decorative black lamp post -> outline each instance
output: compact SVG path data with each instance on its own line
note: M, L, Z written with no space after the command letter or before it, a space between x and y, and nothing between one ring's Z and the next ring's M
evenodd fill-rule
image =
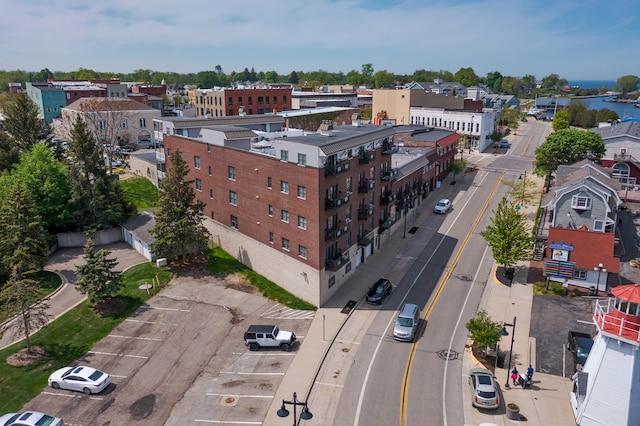
M289 410L286 409L285 405L293 405L293 417L294 421L293 426L296 426L300 424L298 419L297 412L297 406L303 406L302 411L300 415L300 419L304 420L308 420L313 417L312 413L308 409L307 402L297 401L297 392L293 392L293 401L287 401L283 399L281 407L277 412L278 416L283 418L289 416Z
M506 370L507 370L507 379L505 384L505 388L510 388L509 382L510 374L511 369L510 369L512 358L512 354L515 334L516 318L515 316L512 324L504 323L503 327L500 333L503 337L509 335L505 327L508 326L512 327L512 334L511 345L509 355L509 359Z
M599 289L601 272L607 272L606 267L605 269L602 263L599 263L599 265L595 267L594 266L594 271L598 271L597 285L596 286L595 296L598 296L598 291Z

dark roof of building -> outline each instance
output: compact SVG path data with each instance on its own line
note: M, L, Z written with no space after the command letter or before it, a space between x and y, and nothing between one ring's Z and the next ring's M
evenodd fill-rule
M636 139L640 139L640 123L633 121L625 121L608 126L592 129L590 130L596 133L600 134L606 144L607 139L616 138L622 136L628 136Z
M224 125L234 125L284 123L285 119L281 116L270 114L257 114L259 115L236 116L214 117L207 118L199 117L195 118L175 117L165 117L156 120L169 122L173 123L176 128L195 128Z
M285 138L288 140L306 144L318 146L325 155L331 155L353 147L358 146L378 138L392 137L396 132L392 126L381 126L366 124L355 126L350 126L346 125L342 126L338 126L325 132L302 136L293 136Z
M155 218L150 212L143 212L143 213L127 220L122 225L123 228L129 231L147 245L152 245L157 239L148 231L155 227Z

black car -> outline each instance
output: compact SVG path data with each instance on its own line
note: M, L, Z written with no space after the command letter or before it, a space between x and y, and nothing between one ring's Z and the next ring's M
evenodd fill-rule
M569 331L568 336L568 350L573 353L576 366L576 370L582 367L586 361L594 342L592 337L590 334L573 331Z
M367 302L375 304L381 304L388 295L390 295L392 289L392 285L389 280L384 278L380 278L380 279L370 287L368 291L366 296Z

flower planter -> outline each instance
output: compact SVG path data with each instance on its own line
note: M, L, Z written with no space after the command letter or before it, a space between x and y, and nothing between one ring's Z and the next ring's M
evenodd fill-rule
M513 403L509 403L508 405L507 403L507 418L513 420L519 420L520 416L519 411L519 407L518 405Z

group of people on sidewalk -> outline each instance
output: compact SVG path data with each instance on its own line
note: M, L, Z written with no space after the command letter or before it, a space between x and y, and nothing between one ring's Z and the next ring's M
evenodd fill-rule
M532 383L532 379L534 370L530 363L526 373L520 373L515 366L512 371L510 376L512 380L514 386L521 385L523 388L528 386L530 387Z

